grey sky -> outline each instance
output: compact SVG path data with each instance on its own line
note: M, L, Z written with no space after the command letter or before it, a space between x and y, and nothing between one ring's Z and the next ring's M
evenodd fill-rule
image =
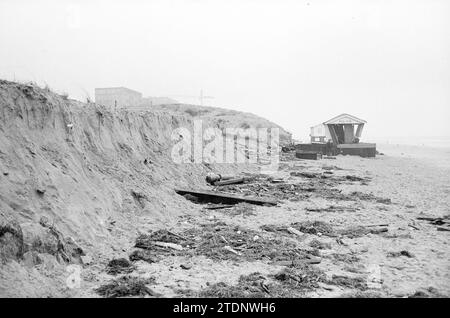
M346 111L369 121L364 136L450 136L450 1L360 1L278 1L244 0L202 1L22 1L1 0L0 5L0 78L45 82L59 92L66 91L74 98L83 99L86 91L93 97L94 87L124 86L141 91L146 96L198 95L200 89L216 98L208 104L256 113L276 122L302 138L308 135L309 127ZM195 103L196 99L179 99L185 102Z

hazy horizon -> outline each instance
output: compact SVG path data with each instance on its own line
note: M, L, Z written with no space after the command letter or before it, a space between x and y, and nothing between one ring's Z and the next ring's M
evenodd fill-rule
M215 98L205 100L205 105L227 108L253 113L271 120L293 133L296 138L303 139L308 136L310 127L342 113L349 113L368 121L362 139L390 136L450 136L450 1L272 1L268 0L218 1L191 0L159 1L21 1L3 0L0 4L0 77L10 80L34 81L82 101L88 95L93 99L95 87L124 86L140 91L146 96L199 95L200 91ZM173 97L181 102L197 104L196 98Z

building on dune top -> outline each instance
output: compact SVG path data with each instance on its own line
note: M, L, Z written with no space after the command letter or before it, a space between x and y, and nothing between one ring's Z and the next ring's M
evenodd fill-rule
M98 104L113 108L120 108L139 105L142 101L142 93L125 87L112 87L108 88L95 88L95 102Z

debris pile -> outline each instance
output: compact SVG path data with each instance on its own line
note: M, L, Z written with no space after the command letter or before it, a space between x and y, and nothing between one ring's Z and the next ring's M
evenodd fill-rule
M24 253L24 246L22 229L18 223L14 221L10 222L2 222L0 225L0 262L5 263L10 258L17 260L22 258Z
M271 294L266 282L267 278L257 272L248 275L244 275L240 277L237 285L229 285L223 282L216 283L201 291L195 295L196 297L213 298L256 298L275 297Z
M132 273L135 269L134 265L131 262L124 258L119 258L117 259L113 259L107 264L106 271L108 274L113 275L128 273Z
M134 262L137 261L144 261L149 263L153 263L157 262L161 259L160 258L157 253L156 253L152 251L141 249L137 249L132 252L129 256L130 261Z
M196 255L203 255L215 260L233 259L250 260L274 260L292 258L296 253L296 247L293 243L285 242L279 239L263 236L259 232L237 226L232 227L222 222L204 224L199 228L188 230L182 234L193 238L193 250Z
M319 282L325 282L325 274L320 270L311 266L303 266L300 268L286 268L274 275L265 276L258 272L247 275L242 275L239 279L237 285L232 285L221 282L212 285L196 293L191 291L184 291L185 296L219 298L265 298L270 297L274 298L283 297L302 297L305 293L319 287Z
M180 234L177 234L163 230L147 234L140 235L136 240L135 246L139 250L135 250L130 256L130 260L134 261L139 260L143 260L149 262L155 262L159 261L159 255L202 255L214 260L227 260L229 259L243 261L265 260L286 266L299 263L319 263L320 259L313 257L314 252L302 250L293 242L273 237L273 235L261 234L260 232L238 226L231 226L223 222L201 224L200 226L186 230ZM295 229L288 227L287 232L298 235Z
M344 183L360 182L366 184L371 180L370 178L351 175L337 176L333 175L333 171L326 166L324 173L318 172L294 171L290 172L290 177L301 177L306 180L300 182L296 182L291 180L278 179L262 174L255 174L244 177L235 177L229 176L227 180L223 181L214 181L221 178L219 175L215 177L208 175L207 180L216 187L211 190L222 195L229 195L228 200L220 200L220 202L225 204L232 203L231 198L231 194L239 194L240 198L243 202L242 198L262 198L282 200L297 201L306 199L310 197L312 193L327 198L334 198L340 200L354 201L358 200L369 200L389 204L388 200L376 197L372 195L355 192L348 195L342 194L340 190L334 188L338 185ZM205 200L205 195L198 195L194 192L182 192L186 195L189 194L194 196L188 198L198 203ZM218 202L218 198L206 198L210 202ZM258 203L249 201L249 203L258 204Z
M138 236L135 242L135 247L146 250L148 253L143 253L135 252L132 257L138 257L142 256L145 258L150 257L148 258L152 259L152 255L164 254L175 255L179 252L183 250L183 246L180 244L186 244L186 239L183 237L167 230L158 230L148 234L142 234Z
M321 236L322 235L333 237L337 236L336 232L331 225L325 222L321 221L307 221L303 222L297 222L290 225L302 233L312 234Z
M288 287L290 291L302 291L311 290L319 287L319 282L325 282L325 276L324 272L312 266L303 266L299 268L285 268L279 273L273 276L277 281L281 282L284 287Z
M111 298L131 296L159 296L145 285L148 285L154 283L154 279L144 279L132 276L123 276L114 280L113 280L106 284L101 286L95 290L98 294L102 296L107 298Z
M331 285L335 285L343 287L352 289L356 289L364 291L368 289L367 283L365 278L361 277L352 277L341 275L333 275L331 279L326 282Z
M360 262L361 259L358 256L350 254L343 254L333 253L332 256L335 261L351 264L353 264L359 262Z
M317 249L331 249L331 244L320 241L316 239L313 239L309 244L312 248Z

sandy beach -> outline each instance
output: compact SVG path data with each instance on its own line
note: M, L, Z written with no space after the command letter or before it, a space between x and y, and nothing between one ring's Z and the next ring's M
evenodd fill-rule
M252 207L251 213L244 212L240 214L230 213L230 209L218 210L205 210L201 205L189 203L186 213L167 227L178 234L186 229L195 228L200 224L223 223L233 228L237 226L254 231L263 238L268 233L260 229L265 225L286 226L297 222L316 221L324 222L338 228L346 228L362 226L375 227L380 225L387 228L387 232L377 234L371 233L357 237L330 237L320 233L298 235L282 233L275 235L283 241L293 243L301 249L311 250L312 242L319 242L326 247L320 248L321 263L312 265L324 272L327 278L338 276L362 279L364 287L348 284L319 284L313 288L302 291L303 297L401 297L450 296L449 232L436 230L438 226L416 219L422 217L444 217L449 215L450 197L449 172L450 150L421 147L379 145L379 151L385 154L372 159L338 155L335 160L327 159L316 161L301 160L283 161L276 176L290 183L303 182L302 177L290 176L291 171L318 173L332 165L334 175L348 175L371 178L368 183L344 183L336 187L344 193L360 192L389 200L385 201L361 200L349 201L325 198L318 194L296 201L284 201L277 207ZM250 275L256 272L269 281L285 267L274 264L268 259L251 261L239 256L219 261L202 256L166 256L158 263L138 262L137 273L143 277L154 277L156 281L152 286L154 291L166 297L203 294L217 284L225 283L228 287L237 285L241 276ZM330 211L319 211L330 206L337 208ZM208 296L218 296L217 290ZM96 287L100 282L87 284ZM92 296L88 289L83 294ZM109 275L103 275L105 281Z

